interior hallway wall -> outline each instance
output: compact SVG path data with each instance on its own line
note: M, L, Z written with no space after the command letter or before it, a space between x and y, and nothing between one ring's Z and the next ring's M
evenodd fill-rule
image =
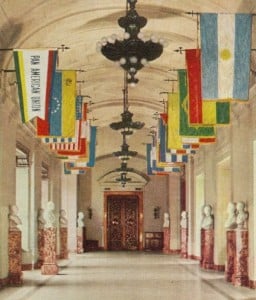
M95 167L87 172L85 175L79 176L78 183L78 211L80 210L84 212L85 216L85 222L87 239L98 240L101 247L105 244L103 240L104 234L103 222L104 220L104 187L100 185L99 180L103 175L114 169L114 166L119 167L120 161L115 158L111 159L102 159L97 161ZM144 211L144 231L149 231L158 232L163 230L163 214L167 208L168 198L168 176L150 176L150 180L144 188L143 193L144 205L143 203ZM132 158L129 166L136 168L136 166L140 165L146 169L146 162L138 158ZM154 219L154 209L157 205L160 207L160 219ZM88 219L87 207L91 207L93 214L92 219ZM122 192L127 190L127 188L122 188L121 185L117 188ZM110 192L112 188L110 183L110 190Z
M68 222L68 248L70 252L76 252L77 247L76 242L76 231L77 209L77 176L75 175L65 175L63 166L62 165L61 176L61 203L58 211L56 212L59 219L60 211L60 209L64 209L66 211L66 215Z

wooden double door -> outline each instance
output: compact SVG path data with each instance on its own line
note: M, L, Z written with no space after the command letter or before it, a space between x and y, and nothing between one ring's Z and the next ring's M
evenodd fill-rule
M139 198L135 195L111 195L107 197L107 249L116 251L121 250L139 250Z

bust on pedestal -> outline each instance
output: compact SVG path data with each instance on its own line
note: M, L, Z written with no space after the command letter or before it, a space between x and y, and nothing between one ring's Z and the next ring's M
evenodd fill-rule
M58 267L56 263L56 220L54 210L55 206L53 202L49 201L47 204L45 212L45 218L46 224L45 222L44 237L44 255L43 264L41 268L41 273L44 275L53 275L58 273Z
M234 273L232 277L232 281L234 285L239 286L248 286L249 283L248 270L248 223L247 225L248 219L248 213L245 209L245 202L238 202L236 206L236 221L237 227L235 231L235 235L236 247L234 263Z
M202 268L207 269L213 269L214 267L213 255L214 245L214 221L212 211L212 207L209 205L204 205L203 210L203 215L201 223L201 259L200 264Z
M236 217L236 204L232 202L228 202L227 213L227 218L224 225L226 230L226 246L227 260L225 270L225 277L228 282L231 282L234 271L234 262L236 250L236 237L235 230L233 229L237 228Z
M169 213L165 212L164 215L163 232L164 236L163 247L163 252L165 253L169 253L170 251L170 218Z
M86 237L84 221L84 214L81 210L79 213L78 211L77 224L77 253L83 253L85 250Z
M186 211L182 211L181 214L180 226L181 230L181 257L183 258L187 258L188 256L187 250L188 246L187 244L188 242L188 218L187 213Z

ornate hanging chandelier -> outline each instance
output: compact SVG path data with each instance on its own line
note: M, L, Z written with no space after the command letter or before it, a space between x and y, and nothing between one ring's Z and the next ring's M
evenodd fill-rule
M120 130L122 134L128 135L132 134L134 130L138 130L143 128L145 124L144 122L136 121L134 122L132 119L133 113L131 113L128 109L128 91L127 80L128 82L127 76L127 72L124 72L124 79L123 98L123 112L121 115L121 121L119 122L114 122L110 124L111 129L116 130Z
M116 171L120 172L120 177L116 178L116 181L121 183L122 187L126 187L125 186L127 182L131 182L131 178L128 178L127 175L128 172L132 172L133 170L132 168L128 168L126 162L122 162L120 168L116 169Z
M119 18L118 23L120 27L124 28L125 32L123 37L120 37L114 34L107 38L106 37L102 38L100 42L98 42L97 47L105 57L114 62L118 62L123 69L129 73L128 81L131 85L135 85L139 81L135 76L138 70L142 69L148 62L157 59L162 54L165 41L162 39L158 39L154 36L148 37L144 36L139 30L146 25L147 21L146 17L139 16L135 8L137 0L127 0L126 16ZM129 3L129 9L127 8Z
M128 161L130 157L133 157L137 155L137 152L135 151L131 151L129 150L129 146L126 142L125 135L123 132L123 142L121 146L121 151L119 151L113 152L113 155L117 157L123 161L123 162L127 162L127 159Z

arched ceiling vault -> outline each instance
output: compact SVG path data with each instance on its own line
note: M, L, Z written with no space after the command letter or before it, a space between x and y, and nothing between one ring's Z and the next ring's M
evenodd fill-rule
M122 107L123 70L109 61L101 54L96 51L96 44L102 37L114 34L120 34L124 31L118 26L117 19L125 14L126 0L112 0L98 1L94 0L1 0L0 5L0 48L19 48L58 47L63 44L71 49L59 53L59 69L81 69L86 71L77 75L79 81L85 81L77 86L81 94L90 96L93 103L90 107L89 117L99 129L111 136L112 132L109 128L109 123L119 121ZM180 47L187 48L195 48L197 44L197 27L196 16L186 14L186 12L219 12L223 13L234 12L256 13L256 4L254 0L234 0L230 1L216 0L184 0L180 1L162 0L138 0L136 8L140 15L146 17L148 21L142 32L149 35L153 34L166 40L168 45L164 50L162 55L148 66L138 72L139 84L134 88L129 88L129 108L134 115L134 120L140 120L146 124L142 132L131 137L133 148L150 139L147 135L151 126L155 124L154 113L163 111L163 105L159 102L167 96L162 93L177 89L167 79L176 79L176 73L167 70L185 67L184 54L180 54L174 51ZM14 69L12 51L0 52L1 69ZM104 148L100 149L100 155L107 155L119 149L113 149L111 143L104 143ZM144 156L143 147L139 147L140 154ZM252 48L256 48L254 36L253 38ZM9 72L8 76L12 78L16 75ZM255 66L255 54L251 65ZM253 18L253 31L255 27L255 18ZM112 136L116 138L116 132Z

